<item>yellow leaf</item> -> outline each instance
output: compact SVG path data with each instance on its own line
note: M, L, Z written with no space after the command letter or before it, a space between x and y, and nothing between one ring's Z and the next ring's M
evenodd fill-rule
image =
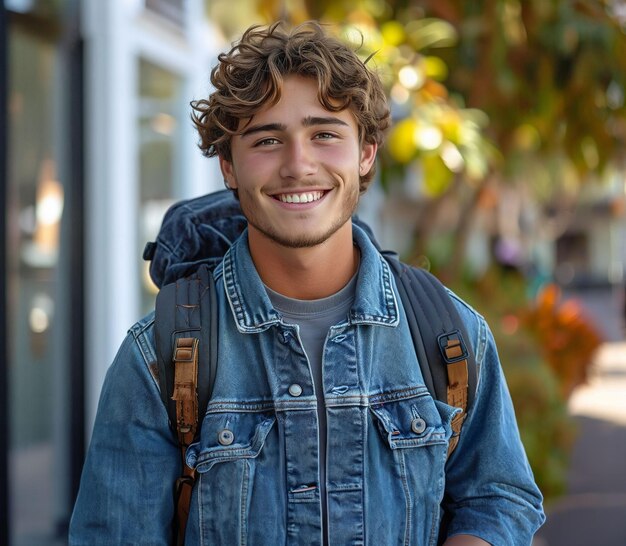
M431 56L426 56L422 62L423 66L423 70L426 76L440 81L445 79L448 74L448 68L444 61L437 57Z
M425 191L428 195L435 196L442 194L449 186L453 178L453 174L446 166L441 157L437 154L429 154L424 156L421 160L424 177L424 187Z
M417 126L416 121L410 117L397 123L391 130L387 143L387 148L392 158L399 163L406 164L414 158L416 153L416 145L414 140L414 136Z
M396 21L392 20L386 22L381 25L381 33L385 42L390 45L397 46L404 42L406 37L404 28L402 24Z

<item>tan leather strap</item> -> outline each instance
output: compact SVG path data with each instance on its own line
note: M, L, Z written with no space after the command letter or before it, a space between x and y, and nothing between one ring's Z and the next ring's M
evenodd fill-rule
M174 388L172 398L176 403L176 427L180 445L183 469L182 476L177 480L175 493L177 520L177 544L183 546L193 486L195 479L195 471L186 465L185 456L187 448L193 440L197 429L198 419L198 400L197 391L198 369L198 338L178 338L176 343L173 355L174 371Z
M198 364L198 338L178 338L176 342L173 357L175 373L174 380L174 388L172 398L176 403L176 413L177 419L176 426L180 444L186 447L192 442L197 428L198 414L197 380Z
M463 410L452 419L451 426L453 431L453 435L449 442L448 453L449 457L457 446L462 425L467 415L468 393L468 363L467 358L462 358L464 355L464 349L459 339L449 338L444 349L445 354L448 361L447 368L448 376L447 399L448 404Z

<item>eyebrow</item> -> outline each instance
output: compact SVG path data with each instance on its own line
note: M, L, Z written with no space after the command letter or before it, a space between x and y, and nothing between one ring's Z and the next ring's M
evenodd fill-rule
M350 126L346 122L338 118L333 116L323 117L316 117L308 116L302 120L303 126L308 127L318 125L331 125Z
M346 122L334 116L322 117L307 116L302 121L302 125L305 127L309 127L319 125L329 125L350 126ZM267 124L253 125L243 131L240 136L244 138L253 134L261 132L275 131L282 132L287 131L287 125L279 123L269 123Z
M287 127L285 124L275 123L267 123L269 124L255 125L249 127L241 133L241 137L243 138L255 133L271 131L285 131Z

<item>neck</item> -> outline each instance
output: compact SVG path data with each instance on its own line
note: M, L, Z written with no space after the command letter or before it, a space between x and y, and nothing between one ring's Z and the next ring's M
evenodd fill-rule
M352 240L352 225L349 221L323 243L312 247L302 248L288 248L273 242L250 225L248 237L251 256L261 279L272 290L290 298L306 300L319 299L334 294L343 288L357 271L359 263L359 253Z

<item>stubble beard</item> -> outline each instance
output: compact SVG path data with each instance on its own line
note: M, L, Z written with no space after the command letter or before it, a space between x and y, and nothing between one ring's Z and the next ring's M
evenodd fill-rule
M359 191L357 186L355 191L346 195L342 203L341 212L340 216L324 231L316 234L298 235L289 236L287 233L282 233L275 229L268 219L261 218L257 215L253 205L248 207L248 203L253 203L252 199L248 200L248 195L241 199L242 195L240 189L240 205L243 213L250 225L267 238L277 244L286 248L310 248L321 244L325 242L350 220L358 205Z

